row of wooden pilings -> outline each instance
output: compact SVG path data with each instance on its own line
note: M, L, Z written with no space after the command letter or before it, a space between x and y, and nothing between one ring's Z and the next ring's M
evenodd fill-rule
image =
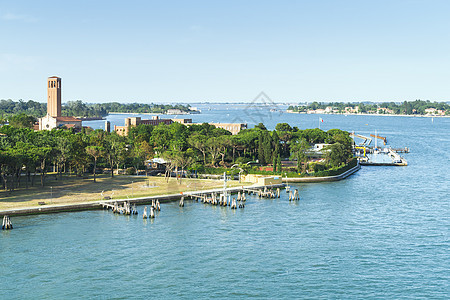
M244 208L245 206L246 197L245 192L238 191L237 198L231 198L231 195L227 195L223 193L218 194L214 192L208 195L207 193L198 195L191 195L192 198L196 198L196 201L200 200L202 203L217 206L224 206L222 207L230 206L231 209ZM181 207L181 200L180 205Z
M290 191L289 192L289 201L296 201L300 200L299 192L298 189L295 189L294 192Z
M280 198L280 188L278 188L274 191L273 189L267 189L267 187L264 187L264 190L258 190L258 192L257 193L260 198ZM296 189L293 191L288 188L287 187L286 192L289 193L289 201L296 201L300 200L300 198L298 189Z
M2 225L2 230L8 230L13 229L13 226L11 221L9 217L10 216L4 215Z
M114 202L114 204L106 203L101 203L102 207L106 209L111 209L113 213L127 215L136 215L138 214L138 210L136 208L136 204L131 205L129 201L124 201L122 206L117 203L119 202ZM150 212L148 215L148 208L146 207L144 208L143 217L145 219L149 217L150 218L154 218L155 216L155 212L161 210L160 204L159 200L152 200L152 204L150 207Z
M264 190L258 190L258 196L261 198L280 198L280 188L277 188L275 192L273 189L267 189L267 187L264 187Z
M145 208L144 206L143 219L151 218L151 219L155 218L156 214L155 212L158 211L162 210L161 209L159 200L152 200L152 203L150 207L149 214L146 212L148 212L147 205Z

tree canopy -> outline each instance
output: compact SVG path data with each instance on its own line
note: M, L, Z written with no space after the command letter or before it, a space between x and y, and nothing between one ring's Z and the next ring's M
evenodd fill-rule
M273 132L260 123L256 128L242 130L239 134L233 135L228 131L206 123L188 126L178 123L153 125L139 125L131 129L127 137L121 136L101 130L84 129L77 133L70 129L54 129L50 131L35 131L30 128L33 118L19 113L11 118L10 124L0 127L0 173L4 189L12 190L20 185L23 180L28 184L31 173L38 173L41 178L41 185L45 185L45 178L51 168L55 168L57 176L61 178L64 173L81 174L89 172L95 175L98 169L108 170L110 176L114 176L114 170L130 167L137 169L144 167L145 161L154 157L163 157L170 160L169 170L198 170L207 168L230 167L234 164L258 163L262 167L269 166L282 173L282 161L290 158L297 161L298 172L305 172L312 147L315 143L324 143L331 144L325 154L324 163L332 167L346 163L351 156L352 140L347 132L337 129L332 129L326 132L319 129L299 129L286 123L278 124Z

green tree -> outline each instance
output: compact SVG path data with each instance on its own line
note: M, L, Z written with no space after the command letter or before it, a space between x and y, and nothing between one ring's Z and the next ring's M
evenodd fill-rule
M105 147L105 156L109 163L111 170L111 177L115 176L114 175L114 166L119 164L124 158L126 150L126 146L124 140L124 138L113 132L112 134L106 135L104 143Z
M133 127L131 127L128 136L130 140L135 142L136 143L140 143L144 141L149 142L151 138L153 129L155 127L152 125L140 124L140 125Z
M220 153L220 149L221 145L219 139L216 137L212 137L207 140L206 144L209 155L210 153L211 161L211 166L215 167L216 165L217 160L218 156Z
M94 165L93 172L94 184L96 181L96 174L97 160L104 155L104 149L103 147L95 146L90 146L86 147L86 153L91 156L92 156L94 160Z
M258 123L260 124L255 125L255 129L256 128L263 130L267 130L266 126L262 123Z
M308 159L307 152L310 148L311 147L309 143L308 143L306 139L302 138L301 140L291 146L291 153L293 153L295 158L297 159L297 171L299 172L303 172L305 171Z
M55 158L57 163L58 171L60 178L62 178L62 174L63 168L65 172L65 166L68 159L72 150L72 148L71 135L65 134L63 135L57 136L55 139L55 145L56 149L55 150L56 156ZM64 133L68 133L67 131Z
M151 139L152 144L154 148L158 153L162 153L168 149L171 143L172 139L168 126L164 124L158 124L160 125L154 127L152 132Z
M272 138L269 132L267 131L263 131L263 141L264 159L267 165L268 164L272 161L273 148L272 139Z
M325 148L325 159L327 163L333 167L337 167L345 163L346 161L349 157L348 153L345 148L342 144L338 142L330 145Z
M35 118L31 116L26 115L25 113L21 113L21 114L14 115L9 118L9 124L14 127L17 128L32 128L35 121Z
M264 142L262 133L259 137L258 142L258 160L259 164L264 165L266 164L264 152Z
M205 164L206 166L206 156L208 149L208 143L207 145L208 138L205 136L199 133L193 133L188 139L188 144L202 153L204 166Z
M275 130L276 130L280 140L283 142L283 152L285 155L288 154L288 143L292 137L292 130L291 126L287 123L278 123L275 128Z
M192 149L188 149L187 151L183 152L172 152L172 154L171 159L174 160L176 167L177 179L179 184L183 183L182 182L182 178L185 170L189 165L191 165L194 160L193 157L194 154ZM178 172L180 167L181 171L181 174L177 174L180 172Z
M228 151L228 150L231 146L232 145L230 136L226 135L224 135L217 138L217 140L219 149L219 153L221 156L221 165L224 166L225 166L225 157Z
M281 157L282 156L278 155L277 160L277 171L281 173L282 172L282 168Z

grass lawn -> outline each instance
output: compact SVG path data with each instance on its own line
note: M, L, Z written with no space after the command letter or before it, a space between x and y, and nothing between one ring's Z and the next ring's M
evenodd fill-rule
M36 178L35 186L25 189L25 178L22 179L21 188L14 191L14 192L0 191L0 210L15 209L17 208L39 206L38 202L45 202L45 204L71 204L92 201L97 201L102 200L102 190L104 196L111 196L115 199L121 199L170 194L174 194L189 191L203 190L223 187L223 181L216 180L194 179L182 179L182 184L180 185L175 178L171 178L168 183L163 177L155 177L115 175L113 179L108 175L103 175L97 176L97 182L93 183L93 178L91 175L88 179L72 176L68 177L64 175L62 180L55 180L55 176L51 175L46 178L45 187L41 187L39 178ZM231 187L244 185L248 185L251 183L240 183L237 181L229 181L226 186Z

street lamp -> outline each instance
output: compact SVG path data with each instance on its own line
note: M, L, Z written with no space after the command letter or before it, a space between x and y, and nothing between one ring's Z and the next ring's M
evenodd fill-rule
M239 172L239 183L241 183L241 172L245 171L241 168L240 168L238 164L234 164L231 168L232 170L234 167L238 167L240 171Z

